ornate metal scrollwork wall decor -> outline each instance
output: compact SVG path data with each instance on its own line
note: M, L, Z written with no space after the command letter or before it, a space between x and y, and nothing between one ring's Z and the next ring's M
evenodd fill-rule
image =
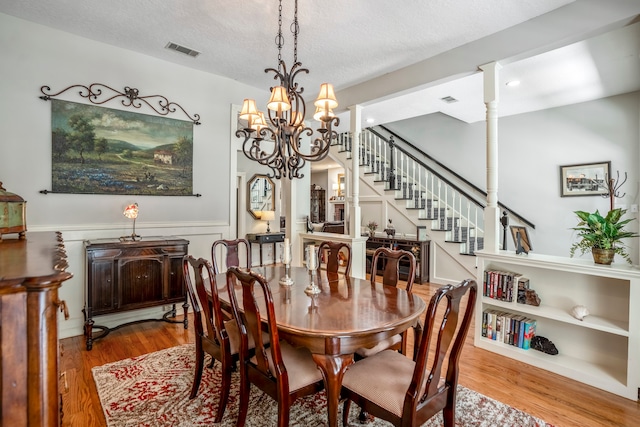
M200 114L191 115L180 105L174 102L170 102L165 96L159 95L152 95L140 96L138 88L125 87L124 92L120 92L106 85L99 83L93 83L88 86L78 84L70 86L56 93L51 93L50 87L45 85L40 88L42 94L39 98L47 101L73 88L80 88L79 93L80 96L87 99L92 103L98 105L103 104L113 99L122 98L121 102L123 106L128 107L140 108L143 102L157 113L164 116L175 112L179 109L196 125L200 125ZM158 101L156 106L154 101ZM106 90L113 92L111 93L107 92Z

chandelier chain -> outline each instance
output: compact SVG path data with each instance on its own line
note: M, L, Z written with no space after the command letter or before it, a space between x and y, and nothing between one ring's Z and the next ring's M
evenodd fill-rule
M278 49L278 71L281 71L281 66L282 56L281 52L284 44L284 38L282 32L282 0L279 0L279 5L278 28L278 32L275 41L276 45Z
M298 0L295 0L294 16L294 20L292 24L291 30L294 36L294 64L298 62L297 57L298 33L299 35L298 14Z

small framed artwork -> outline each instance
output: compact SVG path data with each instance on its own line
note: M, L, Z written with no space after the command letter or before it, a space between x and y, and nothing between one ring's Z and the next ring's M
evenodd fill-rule
M532 250L530 238L526 227L522 226L510 226L511 233L513 238L516 250L516 254L527 253Z
M418 241L424 241L428 240L427 231L427 227L425 226L417 226L417 230L416 237Z
M561 192L561 197L574 196L584 196L605 195L609 192L607 180L611 175L610 171L611 165L611 161L600 162L602 163L579 164L560 166Z

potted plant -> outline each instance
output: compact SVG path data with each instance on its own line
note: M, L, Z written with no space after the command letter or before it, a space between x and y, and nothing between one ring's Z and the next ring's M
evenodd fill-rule
M609 211L604 218L597 209L594 213L590 213L583 211L574 211L580 220L577 226L572 229L577 231L580 240L572 245L570 249L570 255L572 258L579 249L582 255L591 250L595 263L609 265L613 260L615 254L618 254L631 264L632 262L627 252L627 248L621 243L623 239L628 238L637 237L638 233L623 230L624 226L634 219L622 219L626 212L626 209L617 208Z

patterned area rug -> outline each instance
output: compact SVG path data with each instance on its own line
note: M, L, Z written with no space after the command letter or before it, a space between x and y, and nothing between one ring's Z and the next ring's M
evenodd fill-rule
M192 427L235 426L239 393L237 373L234 373L229 402L221 424L214 423L217 388L220 383L220 366L217 362L213 369L206 368L210 356L205 357L205 367L198 395L192 400L188 399L192 384L195 360L193 343L180 346L96 367L92 370L108 427L159 426ZM530 426L553 427L543 421L459 385L456 412L456 427ZM290 426L321 427L326 424L326 397L322 392L314 396L298 400L292 408ZM277 407L273 400L252 385L247 427L270 427L276 425ZM423 425L429 427L443 426L441 415L437 415ZM352 404L350 414L353 425L357 425L358 406ZM390 424L377 419L365 425L369 427L382 427Z

